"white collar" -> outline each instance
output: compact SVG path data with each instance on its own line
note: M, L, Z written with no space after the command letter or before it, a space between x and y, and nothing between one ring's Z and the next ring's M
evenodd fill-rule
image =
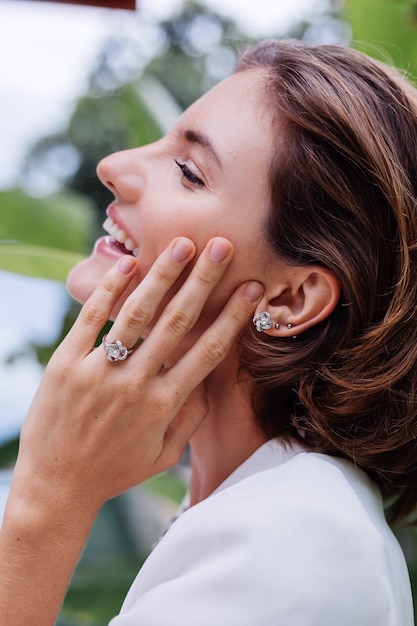
M283 464L300 453L308 451L308 448L297 442L285 443L277 439L271 439L262 445L227 477L210 495L214 495L252 475L260 472Z

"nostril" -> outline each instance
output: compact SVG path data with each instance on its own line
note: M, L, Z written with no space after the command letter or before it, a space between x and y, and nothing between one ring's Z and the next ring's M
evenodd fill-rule
M109 180L108 180L104 182L105 186L109 188L112 192L115 192L116 188L114 184Z

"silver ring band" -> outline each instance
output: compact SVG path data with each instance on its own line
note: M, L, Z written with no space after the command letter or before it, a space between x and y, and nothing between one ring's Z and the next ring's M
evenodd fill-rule
M124 346L118 339L111 343L106 342L107 334L102 339L102 344L103 348L107 355L107 359L112 362L121 361L125 360L128 356L134 352L135 347L129 349Z

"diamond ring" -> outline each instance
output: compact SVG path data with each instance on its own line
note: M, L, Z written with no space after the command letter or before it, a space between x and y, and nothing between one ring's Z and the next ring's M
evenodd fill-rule
M133 353L135 348L127 349L118 339L111 343L106 342L107 334L102 339L103 348L107 355L107 359L112 362L120 361L124 360L132 353Z

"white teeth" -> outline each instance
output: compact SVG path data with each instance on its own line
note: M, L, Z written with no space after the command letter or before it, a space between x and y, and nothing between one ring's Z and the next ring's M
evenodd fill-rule
M117 241L122 244L124 244L125 248L135 256L137 257L139 252L139 248L132 239L128 237L127 233L122 229L109 217L107 217L103 224L103 228Z
M119 229L117 233L115 238L121 243L123 243L126 241L127 237L127 235L124 230L120 229Z
M135 247L135 246L134 242L130 239L126 239L124 242L124 244L127 250L132 251Z

